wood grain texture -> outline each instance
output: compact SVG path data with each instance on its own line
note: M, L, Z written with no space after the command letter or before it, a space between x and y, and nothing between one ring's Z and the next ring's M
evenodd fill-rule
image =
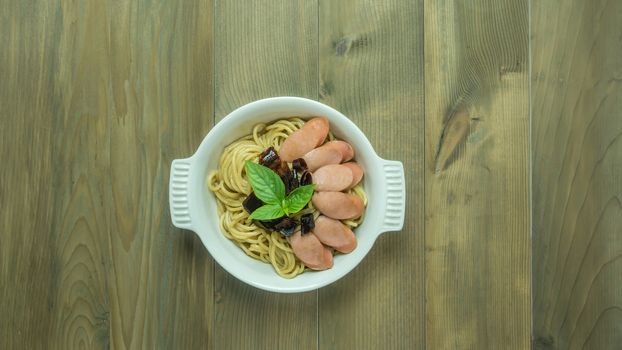
M535 349L620 349L622 342L622 112L622 26L622 3L618 1L534 2L532 26L533 43L532 90L533 135L532 140L533 170L534 265L533 269Z
M146 348L185 349L530 349L618 349L622 343L622 28L622 2L613 0L531 1L531 27L527 0L304 1L270 0L107 1L39 0L0 0L0 221L0 349ZM262 97L292 95L321 100L347 114L366 134L382 158L403 160L408 183L405 230L381 236L368 256L350 275L318 292L289 295L269 293L244 285L215 264L194 233L173 228L169 217L167 188L171 160L190 156L214 123L239 106Z
M236 0L215 0L216 32L216 88L215 92L216 120L220 119L239 106L258 99L275 96L298 96L317 99L317 1L294 2L283 0L261 0L251 2Z
M423 1L387 1L372 6L367 1L353 0L349 1L320 1L320 93L321 101L338 109L355 122L367 136L380 156L389 159L398 159L404 163L407 186L406 222L402 231L387 233L380 237L369 254L355 270L341 280L319 291L320 349L416 349L424 347L424 288L423 181L424 163L423 86Z
M79 3L67 1L28 3L17 2L3 3L0 42L8 49L0 54L2 158L12 169L8 177L2 176L1 195L2 211L2 287L2 307L0 348L155 348L202 348L211 341L212 301L212 264L199 240L172 228L168 214L166 190L171 159L191 152L213 122L211 39L211 2L197 1L170 6L165 2L138 5L100 2Z
M290 95L317 98L317 1L294 2L286 0L268 1L217 0L215 8L216 57L215 66L216 79L215 96L216 119L219 120L234 109L253 100L271 96ZM266 292L244 284L225 272L221 267L217 267L215 285L215 349L317 349L317 292L292 295L284 295Z
M425 182L426 346L431 349L527 349L530 345L531 314L530 275L529 139L528 50L528 1L494 1L425 1L425 87L426 161ZM455 117L459 116L459 124L463 125L464 113L468 113L468 133L453 132L448 139L447 131L455 128Z
M168 178L172 159L188 157L196 148L213 123L213 97L212 2L202 0L178 2L165 1L112 4L107 8L110 20L107 41L111 70L109 110L110 132L111 225L109 239L111 262L108 287L110 296L111 344L114 348L205 348L212 344L213 262L194 233L172 228L168 206Z
M107 267L111 261L108 255L109 211L108 205L110 182L107 172L110 164L109 151L109 120L107 111L108 99L100 84L105 86L108 76L107 72L96 68L107 65L109 59L97 48L105 38L106 19L96 14L105 9L99 4L73 6L61 2L55 10L61 10L63 15L58 17L53 29L59 30L57 40L53 45L58 46L57 65L50 73L56 75L54 90L59 110L53 117L53 160L54 168L51 185L54 191L52 233L53 243L50 247L53 254L51 283L54 291L53 306L56 310L52 319L50 334L51 347L57 349L85 347L104 349L110 347L110 310L107 289Z
M0 2L0 109L0 157L2 164L0 175L0 263L0 349L29 348L44 348L47 339L53 335L50 326L58 309L55 305L57 288L51 288L59 275L53 268L54 256L50 247L56 243L50 229L53 218L54 191L52 187L53 163L53 135L52 128L55 115L60 108L53 91L54 77L51 73L55 65L57 53L54 43L53 23L43 20L54 2L33 2L30 6L15 2ZM39 46L29 46L24 44L24 38L39 38Z

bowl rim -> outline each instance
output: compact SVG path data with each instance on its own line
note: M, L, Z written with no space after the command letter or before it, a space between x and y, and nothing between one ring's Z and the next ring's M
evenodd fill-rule
M338 124L342 124L349 132L353 131L355 135L350 138L356 138L363 147L355 151L363 153L374 166L381 166L387 162L398 163L402 170L401 187L402 197L404 193L403 167L401 162L383 160L377 154L366 136L353 121L334 108L320 102L301 97L287 96L265 98L250 102L235 109L213 126L203 139L196 151L188 158L184 160L190 163L189 168L191 168L194 161L202 153L213 154L210 148L214 135L230 130L231 124L235 123L239 118L246 119L252 118L252 111L259 107L265 108L271 104L299 104L301 109L310 108L325 110L332 115L326 115L329 120L338 119ZM345 265L338 269L332 268L327 270L311 272L320 274L325 273L319 281L302 285L298 284L290 286L276 286L263 283L230 265L221 261L225 259L217 248L208 243L207 233L202 231L211 231L210 228L203 228L192 224L184 225L179 225L173 220L175 226L192 230L196 233L214 260L226 271L242 282L267 291L283 293L294 293L315 290L335 282L356 268L367 255L378 237L384 232L389 231L379 226L369 227L369 231L377 231L370 233L372 239L367 239L365 245L361 245L360 237L357 254L340 262ZM188 202L196 202L198 196L189 190L188 197ZM171 167L171 175L170 182L172 187L174 178L175 162L183 160L176 159ZM402 200L400 230L403 224L404 200ZM279 276L275 271L273 275L277 278L292 281ZM175 220L175 215L171 206L171 214ZM369 209L369 205L365 209L366 214ZM275 117L272 121L282 118ZM219 228L218 234L223 235ZM168 196L172 198L171 191ZM188 212L192 213L192 207ZM192 180L187 183L192 184ZM292 280L300 277L296 276ZM265 263L260 261L256 263Z

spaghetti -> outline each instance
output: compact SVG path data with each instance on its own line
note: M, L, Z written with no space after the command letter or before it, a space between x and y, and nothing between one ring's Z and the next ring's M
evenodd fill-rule
M246 178L244 167L246 160L256 161L264 150L269 147L273 147L278 151L286 138L305 124L301 118L291 118L279 120L270 124L258 124L253 127L252 133L237 140L225 148L219 162L218 170L211 172L208 176L207 183L208 189L214 193L217 199L218 212L220 219L219 225L223 234L241 248L248 256L271 264L279 275L285 278L292 278L305 271L305 266L295 255L287 239L278 232L270 231L258 226L252 221L243 206L244 199L251 193L252 189ZM366 206L367 200L363 188L360 184L349 191L361 197ZM308 207L295 216L312 213L316 218L319 214L310 201ZM341 221L351 229L357 227L363 220L362 215L359 219ZM328 140L333 140L334 136L329 132Z

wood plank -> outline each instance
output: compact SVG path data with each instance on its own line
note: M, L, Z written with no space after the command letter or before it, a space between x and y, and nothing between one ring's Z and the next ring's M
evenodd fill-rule
M530 347L531 300L530 291L530 214L529 197L528 0L480 0L476 1L429 1L425 2L426 140L425 204L426 260L426 344L429 349L525 349Z
M217 121L239 106L258 99L275 96L298 96L316 99L318 95L317 78L317 3L313 1L305 1L298 5L286 0L262 0L251 3L239 0L230 1L216 0L215 14L216 18L216 88L215 92L216 116Z
M108 59L98 48L105 39L106 19L98 15L105 8L95 3L83 6L65 6L61 2L54 11L62 11L62 17L57 18L52 28L59 31L58 39L50 45L58 45L58 62L54 68L56 86L52 90L58 94L56 103L61 107L55 116L52 130L54 171L52 179L53 193L53 209L52 236L55 241L51 248L54 254L52 281L55 287L53 319L50 325L50 339L53 349L63 349L82 344L86 347L104 349L109 347L110 314L106 269L110 262L108 251L109 214L108 203L110 181L106 173L109 166L109 119L107 113L107 97L99 85L107 82L107 72L97 67L109 65Z
M44 348L52 334L49 325L54 321L54 313L58 308L56 296L59 273L52 248L57 243L50 229L53 219L53 183L52 178L54 173L52 125L60 107L53 89L56 65L53 61L58 53L54 41L53 22L44 20L56 4L51 1L38 1L26 6L16 2L0 2L0 110L0 157L2 164L0 179L0 266L0 349L30 348ZM41 38L37 45L26 45L23 38ZM97 302L92 297L82 303Z
M251 101L269 96L290 95L317 98L317 3L313 1L295 2L286 0L268 1L223 1L216 1L215 16L216 53L215 68L216 79L215 98L216 120L220 119L237 107ZM215 349L317 349L317 293L313 292L291 295L281 295L262 291L246 285L226 273L221 267L216 267L215 283Z
M425 347L424 330L424 272L423 195L424 149L423 1L385 1L372 6L361 0L320 1L320 100L338 109L355 122L365 133L380 156L404 162L407 185L406 221L402 232L386 233L378 239L370 253L355 270L336 283L319 291L319 305L320 349L417 349Z
M79 345L89 348L134 347L201 348L211 343L213 285L211 260L196 236L171 228L167 205L167 186L170 160L192 153L213 122L212 53L212 3L204 0L180 4L132 4L106 7L104 3L72 4L57 1L41 4L3 3L2 14L11 21L1 21L3 50L0 59L2 116L14 115L13 120L0 120L2 156L11 170L1 181L2 227L15 234L2 241L2 287L2 311L11 310L2 319L2 348L45 347L64 349Z
M622 342L622 117L622 53L620 23L622 19L622 2L601 0L588 2L578 1L533 2L532 41L532 113L533 117L532 148L533 165L534 289L534 333L536 349L619 349Z
M179 2L161 1L146 1L111 4L94 15L106 14L107 20L101 37L93 35L94 45L103 49L109 61L104 67L111 78L107 85L108 103L102 111L110 116L110 169L108 173L111 180L109 254L112 260L108 270L108 292L110 296L110 343L113 348L205 348L212 344L213 294L213 263L206 250L194 233L173 229L168 208L168 178L172 159L188 157L194 151L213 123L212 1L203 0Z

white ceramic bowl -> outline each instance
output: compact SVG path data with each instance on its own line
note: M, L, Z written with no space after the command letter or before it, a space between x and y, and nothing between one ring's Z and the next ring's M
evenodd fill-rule
M256 101L236 109L214 126L204 139L195 154L188 158L173 160L169 188L169 201L173 225L196 232L214 259L227 271L240 280L258 288L274 292L289 293L313 290L332 283L350 272L368 253L377 237L384 232L402 230L405 205L405 182L402 162L383 160L377 155L361 130L344 115L332 108L316 101L297 97L276 97ZM324 116L329 119L331 131L339 138L349 142L355 150L355 159L364 169L364 186L368 199L364 223L354 230L359 245L352 253L336 255L332 269L316 272L306 272L292 279L281 278L270 265L248 257L240 248L223 236L220 230L215 196L207 189L206 180L208 173L216 168L224 147L239 138L251 132L253 126L258 123L265 123L292 116L308 117Z

